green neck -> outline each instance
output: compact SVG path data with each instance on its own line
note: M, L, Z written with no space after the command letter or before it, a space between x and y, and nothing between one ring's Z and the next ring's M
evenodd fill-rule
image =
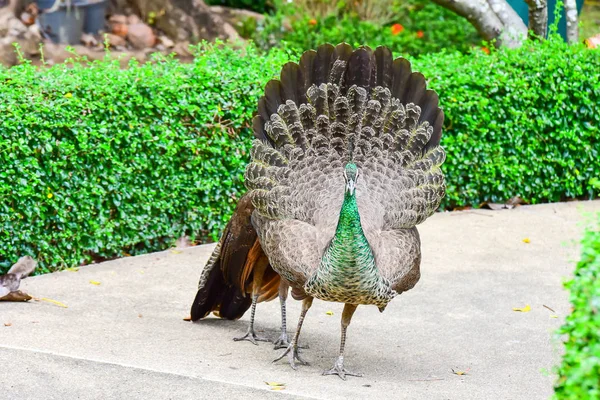
M362 228L355 192L350 192L346 190L343 203L340 212L337 228L334 236L323 256L321 263L322 267L331 271L334 275L343 276L354 276L366 274L379 274L375 265L373 253Z
M329 301L342 302L349 304L375 304L382 310L395 294L387 280L380 273L375 263L374 254L362 228L355 192L355 185L358 175L356 165L348 164L345 169L346 188L343 203L340 211L338 224L333 238L325 250L317 269L307 281L304 288L306 292L317 298Z

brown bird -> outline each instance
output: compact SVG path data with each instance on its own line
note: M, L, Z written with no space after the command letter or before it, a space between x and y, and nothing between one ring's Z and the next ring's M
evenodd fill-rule
M29 275L35 270L37 263L34 259L29 256L23 256L10 269L6 275L0 276L0 300L17 301L21 301L25 299L25 297L31 298L30 296L18 291L20 285L20 281ZM13 294L19 292L16 296Z
M240 318L251 307L251 317L248 333L233 340L247 340L257 345L257 341L268 341L268 339L258 336L254 329L256 303L273 300L279 295L281 306L281 336L274 342L275 349L288 347L289 343L286 326L286 301L289 287L271 267L259 243L257 234L251 222L251 216L254 210L250 197L245 194L240 200L234 212L201 275L197 293L191 308L191 320L196 321L206 317L212 312L220 318L235 320Z

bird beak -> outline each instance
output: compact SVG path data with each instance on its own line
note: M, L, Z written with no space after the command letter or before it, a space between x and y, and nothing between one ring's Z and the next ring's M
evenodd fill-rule
M346 190L350 193L348 194L353 195L355 190L355 184L354 180L349 180L347 181Z

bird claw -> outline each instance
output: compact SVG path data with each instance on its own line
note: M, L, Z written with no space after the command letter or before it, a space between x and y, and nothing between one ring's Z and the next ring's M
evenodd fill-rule
M282 332L278 339L274 342L274 348L275 350L289 347L290 343L288 339L288 336L286 332Z
M290 344L287 333L286 332L282 332L278 339L274 342L274 350L285 348L287 348ZM310 345L306 344L304 345L298 345L296 346L300 349L308 349Z
M277 362L287 355L291 367L295 370L297 369L296 362L297 361L302 365L308 365L310 364L299 356L298 348L295 344L290 344L284 352L277 358L272 362Z
M243 336L239 337L236 337L232 340L237 341L242 341L246 340L251 342L252 344L257 345L258 345L257 341L263 341L267 342L270 340L266 338L256 335L256 334L252 328L249 328L248 332Z
M332 369L323 372L323 375L338 375L342 380L346 380L346 376L352 376L361 377L364 375L361 373L356 373L346 370L343 365L343 358L339 357L336 361L333 366Z

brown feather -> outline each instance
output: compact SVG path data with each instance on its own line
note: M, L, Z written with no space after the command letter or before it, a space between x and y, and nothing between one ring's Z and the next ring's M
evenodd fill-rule
M227 225L217 248L205 268L209 268L204 282L201 280L191 311L193 321L206 317L211 311L219 317L229 319L238 319L247 311L251 304L251 297L247 295L255 291L255 283L258 282L258 288L259 301L268 301L277 297L280 278L268 264L268 260L260 245L258 238L251 221L251 217L254 207L249 196L245 195L239 201L235 211Z

